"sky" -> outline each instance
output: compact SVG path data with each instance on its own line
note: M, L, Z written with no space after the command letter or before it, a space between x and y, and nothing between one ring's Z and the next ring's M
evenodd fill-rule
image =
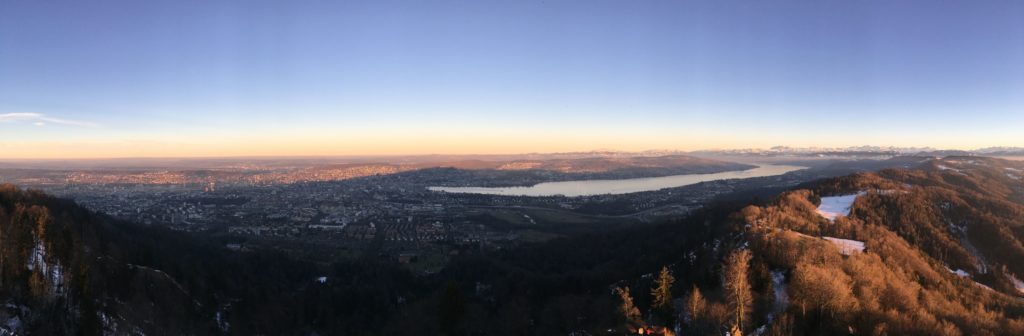
M923 146L963 149L1024 144L1024 1L657 1L653 0L437 1L256 1L42 1L0 0L0 158L172 157L177 156L477 154L611 150L764 148L774 146Z

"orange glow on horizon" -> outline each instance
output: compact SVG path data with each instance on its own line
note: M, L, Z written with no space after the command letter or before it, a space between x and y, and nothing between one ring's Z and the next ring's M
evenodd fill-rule
M602 150L635 152L649 150L674 150L687 151L713 149L769 148L775 146L834 148L865 145L939 148L944 149L973 149L994 146L1024 145L1006 134L966 134L942 138L944 143L925 142L919 139L936 139L936 137L909 137L898 139L868 134L850 138L841 138L823 131L802 133L738 128L727 132L720 129L677 129L667 125L659 128L604 128L568 127L564 129L538 128L496 129L441 127L427 131L422 128L398 128L362 127L358 129L328 129L275 131L269 130L237 130L233 132L135 135L116 135L111 133L101 136L47 140L0 141L0 159L114 158L288 156L364 156L505 154L579 152Z

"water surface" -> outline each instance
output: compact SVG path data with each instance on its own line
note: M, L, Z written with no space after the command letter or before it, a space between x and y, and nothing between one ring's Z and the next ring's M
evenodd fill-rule
M758 167L746 170L706 174L692 174L642 178L609 180L587 180L552 182L547 182L529 186L507 187L428 187L429 190L447 192L515 196L586 196L608 194L622 194L680 187L704 182L731 179L740 179L781 175L790 172L807 168L806 167L785 165L759 164Z

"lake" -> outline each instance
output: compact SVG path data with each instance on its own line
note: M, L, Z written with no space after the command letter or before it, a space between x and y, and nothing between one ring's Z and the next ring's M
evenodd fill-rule
M679 187L710 181L733 179L740 179L781 175L790 172L808 168L799 166L763 164L759 164L758 167L747 170L705 174L692 174L642 178L610 180L587 180L552 182L546 182L531 186L505 187L428 187L430 191L515 196L585 196L609 194L622 194L656 190Z

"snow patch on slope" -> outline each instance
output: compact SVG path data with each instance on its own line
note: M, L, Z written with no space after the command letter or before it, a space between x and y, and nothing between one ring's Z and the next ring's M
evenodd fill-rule
M865 194L862 192L849 195L837 196L821 197L821 202L816 211L820 215L825 218L834 221L836 217L849 215L852 205L858 196Z
M30 254L27 265L27 269L31 271L36 271L40 273L48 286L50 293L56 295L62 294L64 289L64 271L60 264L55 263L51 264L46 261L46 248L41 241L37 241Z
M954 270L946 267L947 270L961 278L968 279L972 279L972 276L967 272L961 269ZM979 286L990 291L995 291L994 289L988 286L973 280L971 282L978 286ZM1017 287L1017 282L1016 278L1011 275L1008 275L1012 282L1013 280L1016 288L1020 291L1024 291L1021 287ZM1024 288L1024 283L1019 284Z
M831 237L820 237L833 244L838 248L840 253L848 256L854 253L864 252L866 248L865 243L861 241ZM802 237L809 239L818 239L815 237L798 232L792 231Z
M1024 281L1022 281L1012 274L1007 274L1009 278L1014 285L1018 292L1024 293Z
M788 306L789 300L785 285L785 274L781 271L771 271L771 275L774 292L774 299L773 316L783 313Z
M961 269L959 269L953 270L947 267L947 271L948 270L952 273L960 277L969 278L970 278L970 274L967 272Z
M864 252L865 248L864 242L860 241L830 237L824 237L822 238L832 243L839 249L841 254L849 256L854 253Z
M966 175L962 170L955 168L947 166L940 164L939 165L938 163L937 168L941 170L946 170L954 172L961 175Z
M227 320L222 317L222 312L218 310L215 314L215 321L218 327L222 332L227 333L230 331L230 325Z

